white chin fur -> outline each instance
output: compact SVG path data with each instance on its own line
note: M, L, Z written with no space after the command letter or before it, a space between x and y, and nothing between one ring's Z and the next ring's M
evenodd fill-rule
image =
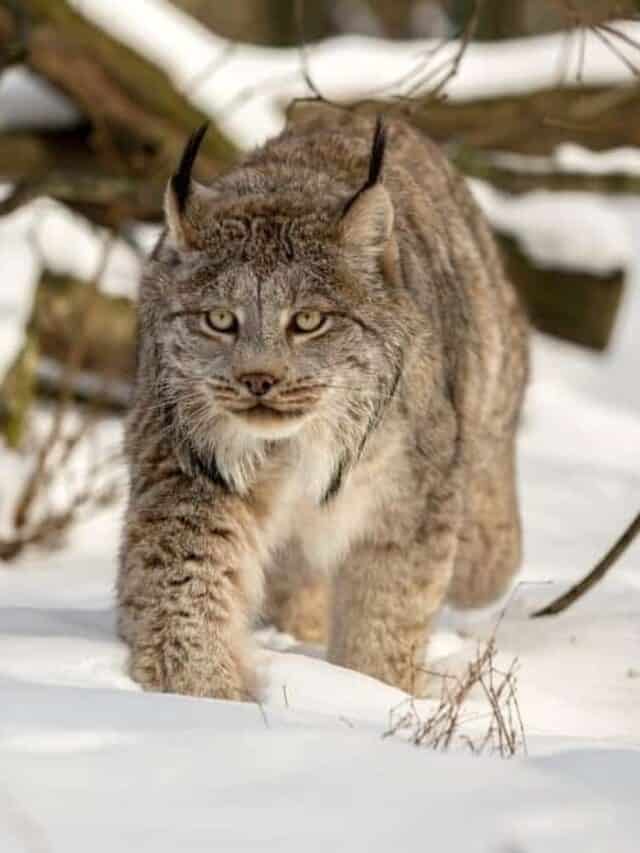
M290 438L301 430L307 419L303 417L277 421L266 421L250 420L241 416L236 418L234 426L246 436L251 438L271 441Z

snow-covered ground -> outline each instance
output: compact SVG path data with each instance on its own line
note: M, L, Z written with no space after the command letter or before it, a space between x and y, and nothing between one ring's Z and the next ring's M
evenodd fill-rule
M601 202L586 238L559 249L627 266L632 247L632 270L613 345L604 356L535 336L534 369L520 441L520 479L526 547L524 568L496 631L500 665L519 658L519 700L529 752L511 760L472 756L460 746L445 755L409 745L402 736L382 738L404 695L382 683L325 663L321 649L304 648L268 629L258 635L265 688L261 706L142 693L127 675L127 651L116 637L113 589L122 505L111 506L75 528L65 548L49 553L30 550L0 572L0 853L98 853L224 851L387 851L412 849L474 853L621 853L639 850L640 824L640 545L636 543L599 586L562 616L532 621L527 616L587 571L637 512L640 492L640 206L635 201ZM226 128L240 144L253 144L280 127L279 97L300 92L299 53L239 47L214 75L193 86L193 81L225 45L174 11L168 25L163 0L132 0L114 16L111 1L75 0L77 6L133 45L145 45L204 109L226 115ZM17 350L38 270L32 245L38 245L49 266L90 278L99 261L99 247L87 228L46 201L0 222L0 376ZM367 39L340 39L310 50L310 69L324 92L345 91L344 68L354 74L346 93L360 94L373 78L382 86L402 76L429 45L399 46ZM544 85L555 78L559 39L546 36L523 46L509 42L493 53L475 46L452 90L452 96ZM444 613L428 654L437 665L457 671L496 628L500 608L477 614ZM129 290L137 263L131 252L119 244L110 256L104 286L120 292ZM20 74L0 85L0 123L30 122L36 107L15 116L26 83ZM0 448L0 526L26 463ZM619 82L627 70L590 41L585 80ZM280 74L280 83L265 96L242 97L258 70L260 81ZM554 247L547 212L536 207L537 231L546 254ZM484 202L509 220L532 216L497 196ZM466 715L470 732L488 712L482 696L472 696ZM119 426L113 421L102 428L107 441L118 441ZM55 119L64 124L73 114L60 100ZM428 716L433 699L417 703L418 714Z

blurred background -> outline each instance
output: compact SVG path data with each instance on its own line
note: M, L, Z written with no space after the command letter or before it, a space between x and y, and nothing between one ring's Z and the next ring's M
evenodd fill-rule
M307 2L304 9L306 35L312 41L344 33L351 33L397 39L437 38L454 34L458 29L462 29L475 8L473 0L335 0L335 2ZM608 0L585 0L568 3L539 0L486 0L481 7L476 37L482 39L497 39L562 30L573 17L586 14L592 22L633 14L637 9L636 2L612 2ZM217 33L229 39L268 45L286 46L298 44L298 9L295 0L241 0L233 5L208 2L204 0L177 0L176 4Z
M437 140L468 179L495 232L507 266L536 328L536 362L545 377L560 368L569 384L622 411L640 415L637 386L638 276L640 229L640 3L627 0L236 0L232 3L168 0L0 0L0 475L0 560L14 562L28 546L52 548L63 544L74 523L121 499L120 424L131 391L137 282L141 264L161 229L163 189L188 135L207 118L211 123L197 167L203 181L230 167L243 152L279 131L298 110L335 108L402 114Z

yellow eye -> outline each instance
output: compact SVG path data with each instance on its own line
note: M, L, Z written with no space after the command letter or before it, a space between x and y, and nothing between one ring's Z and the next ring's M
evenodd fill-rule
M205 322L210 328L216 331L226 333L232 333L236 331L237 327L237 318L232 312L224 309L216 309L205 314Z
M313 310L297 312L293 317L292 322L294 332L309 333L317 330L323 325L325 318L323 314L319 311Z

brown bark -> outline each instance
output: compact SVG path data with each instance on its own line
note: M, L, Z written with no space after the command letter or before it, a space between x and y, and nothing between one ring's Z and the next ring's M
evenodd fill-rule
M255 43L271 46L297 46L300 42L300 33L297 19L296 0L235 0L231 2L212 2L208 0L174 0L174 4L182 8L218 35L231 41ZM324 2L305 2L303 26L305 41L315 41L333 34L331 4Z
M28 132L20 131L4 133L0 136L0 180L14 183L29 178L39 179L54 170L73 170L81 173L95 166L95 159L88 146L89 127L84 126L64 131L54 131Z
M133 220L160 221L162 217L162 203L165 185L164 181L151 181L144 179L83 172L77 173L72 170L53 170L46 175L17 182L9 196L0 203L0 215L6 214L35 198L44 196L56 199L96 223L118 231L123 224Z
M431 100L421 105L391 105L391 111L409 112L413 121L441 143L455 143L482 150L503 150L527 154L548 155L560 144L569 141L594 150L601 150L619 146L640 146L640 85L612 88L563 88L463 102L435 102Z
M364 100L345 107L370 114L398 115L407 119L449 150L454 159L460 148L470 153L500 151L543 156L549 156L559 144L570 142L597 151L624 146L640 146L640 84L612 87L562 87L466 101L454 101L433 97L387 100ZM323 103L310 99L299 99L288 108L287 115L294 116L303 111L323 109Z
M88 285L67 276L59 276L47 271L42 276L38 285L33 311L29 323L29 330L34 333L38 341L41 354L63 365L69 361L74 341L80 324L83 330L84 342L82 357L77 366L80 370L89 371L105 378L131 380L134 362L135 310L133 302L125 297L113 296L97 291L90 309L87 313L85 304Z
M14 32L23 33L26 64L72 98L83 116L79 127L63 132L6 133L0 140L0 178L16 184L14 195L4 202L0 210L5 213L33 197L43 195L59 199L96 222L116 228L129 219L160 219L165 182L178 160L187 137L208 118L189 103L186 94L177 90L164 72L75 12L66 0L25 0L0 6L0 38L5 31L9 42ZM234 147L213 124L204 141L195 171L209 177L230 163L235 155Z
M29 19L28 65L70 96L90 120L94 129L93 147L111 163L116 159L127 172L148 173L150 169L162 169L173 166L188 134L208 118L189 103L184 94L176 90L166 74L143 57L108 35L78 13L64 0L23 0L23 6ZM234 146L213 126L201 148L200 168L210 172L227 163L234 154Z
M547 172L536 171L531 165L528 170L525 160L518 169L507 168L492 157L492 153L460 146L450 151L450 158L462 172L468 176L481 179L513 195L540 189L555 191L576 191L600 193L629 194L636 195L640 193L640 175L617 172L602 174L561 171L555 168L550 159Z
M634 0L482 0L482 16L478 34L478 38L490 40L524 36L560 30L573 25L578 21L588 25L633 15L638 10ZM465 19L470 13L474 0L449 0L449 6L459 19Z
M92 285L45 271L38 284L34 305L26 330L26 343L0 385L0 432L11 446L18 446L22 441L30 407L36 392L57 396L64 390L69 396L119 411L126 408L132 385L135 356L135 306L131 300L102 293ZM77 345L81 334L82 346Z
M606 276L599 276L586 272L537 268L521 251L513 239L501 234L496 234L503 253L507 273L519 292L533 325L544 332L596 350L603 350L607 345L611 336L624 289L625 270L617 270Z
M6 9L0 6L0 69L4 69L23 60L25 51L24 41L23 41L20 22L15 14L13 15Z

